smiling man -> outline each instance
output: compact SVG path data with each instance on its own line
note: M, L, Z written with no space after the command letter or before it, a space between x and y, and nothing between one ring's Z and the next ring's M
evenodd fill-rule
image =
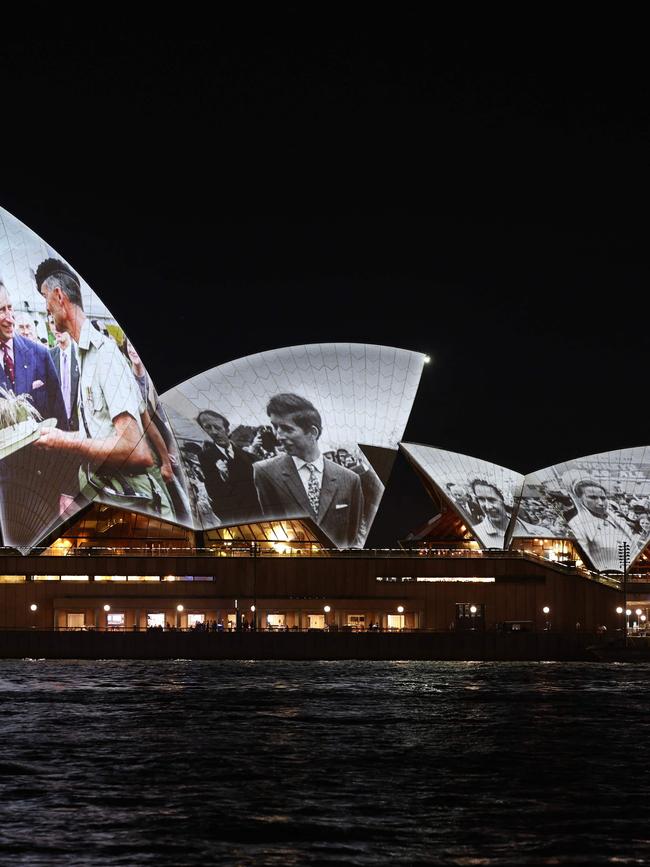
M338 548L357 547L361 544L360 536L363 499L359 476L351 470L323 458L319 445L322 428L321 416L311 402L297 394L283 393L272 397L267 406L267 414L279 443L286 453L254 464L254 478L260 503L264 516L271 519L310 517Z
M484 517L479 523L474 525L474 529L481 540L488 547L503 548L505 543L505 537L511 521L511 513L506 506L503 494L499 488L487 480L481 479L475 479L469 484ZM534 537L542 535L545 531L544 527L530 523L517 516L513 530L517 530L518 535Z
M256 458L230 440L230 425L228 419L220 413L210 410L204 410L197 416L197 422L210 439L202 448L199 458L199 462L204 478L205 486L213 511L222 524L244 523L256 520L259 507L255 486L253 480L253 464Z
M37 519L43 527L55 521L67 503L66 497L77 492L66 487L62 464L45 459L32 443L0 461L0 508L4 530L4 544L16 547L32 544L37 531L34 526ZM27 395L42 418L56 420L56 434L68 431L68 420L56 371L49 352L42 344L16 332L14 308L8 290L0 280L0 388L17 395Z

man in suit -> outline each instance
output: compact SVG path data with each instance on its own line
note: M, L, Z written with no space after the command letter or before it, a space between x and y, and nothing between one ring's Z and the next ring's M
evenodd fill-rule
M17 394L28 394L36 408L44 419L55 418L60 429L67 430L68 426L64 403L56 371L48 351L42 344L16 334L13 307L10 296L4 284L0 282L0 387Z
M38 535L40 530L59 517L63 492L61 467L50 457L42 455L33 445L29 445L0 460L1 512L5 544L16 547L29 546ZM68 420L54 364L47 348L39 343L15 333L15 319L12 302L6 287L0 281L0 387L16 395L27 394L43 419L56 419L57 429L68 431Z
M204 479L206 490L214 513L223 524L245 523L259 519L259 504L253 478L253 465L256 458L231 441L229 436L230 428L228 419L220 413L210 410L204 410L197 416L197 421L211 441L204 445L199 455L199 463Z
M297 394L278 394L268 402L267 412L277 438L285 453L255 464L253 470L259 501L264 515L270 519L310 517L338 548L358 547L362 544L361 535L363 498L359 476L350 470L322 457L318 442L322 432L321 416L312 403Z
M79 366L77 353L73 342L67 332L59 332L54 325L54 333L57 345L49 350L59 379L68 422L68 430L75 431L79 430L78 414Z

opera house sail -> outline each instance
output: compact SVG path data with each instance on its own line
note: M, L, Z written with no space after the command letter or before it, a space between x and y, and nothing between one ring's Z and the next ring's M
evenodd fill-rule
M424 355L385 346L339 343L295 346L256 354L224 364L190 379L160 397L176 434L193 495L195 527L203 529L265 520L310 519L330 545L340 548L362 548L372 525L419 385Z

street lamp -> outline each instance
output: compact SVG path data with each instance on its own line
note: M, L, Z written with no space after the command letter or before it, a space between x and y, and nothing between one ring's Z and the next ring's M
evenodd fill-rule
M642 613L642 609L638 608L634 610L637 618L636 625L637 631L639 627L639 620Z

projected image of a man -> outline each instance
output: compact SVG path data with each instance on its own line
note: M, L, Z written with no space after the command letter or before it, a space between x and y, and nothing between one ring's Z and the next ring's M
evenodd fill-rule
M338 548L353 547L361 544L360 535L363 506L363 498L359 476L351 470L323 457L319 444L323 426L320 414L311 402L297 394L286 393L273 396L267 406L267 414L279 443L285 453L254 464L254 477L262 513L268 518L311 517Z
M618 542L623 541L632 542L632 533L629 525L624 519L617 516L610 510L609 496L604 486L591 478L582 478L572 484L572 492L577 511L576 515L568 521L568 527L584 550L596 569L618 569Z
M497 486L483 479L475 479L469 484L484 517L474 528L478 536L486 547L504 548L505 536L511 521L511 512L506 505L503 494ZM519 534L533 537L541 534L544 528L517 517L515 523L515 528Z

